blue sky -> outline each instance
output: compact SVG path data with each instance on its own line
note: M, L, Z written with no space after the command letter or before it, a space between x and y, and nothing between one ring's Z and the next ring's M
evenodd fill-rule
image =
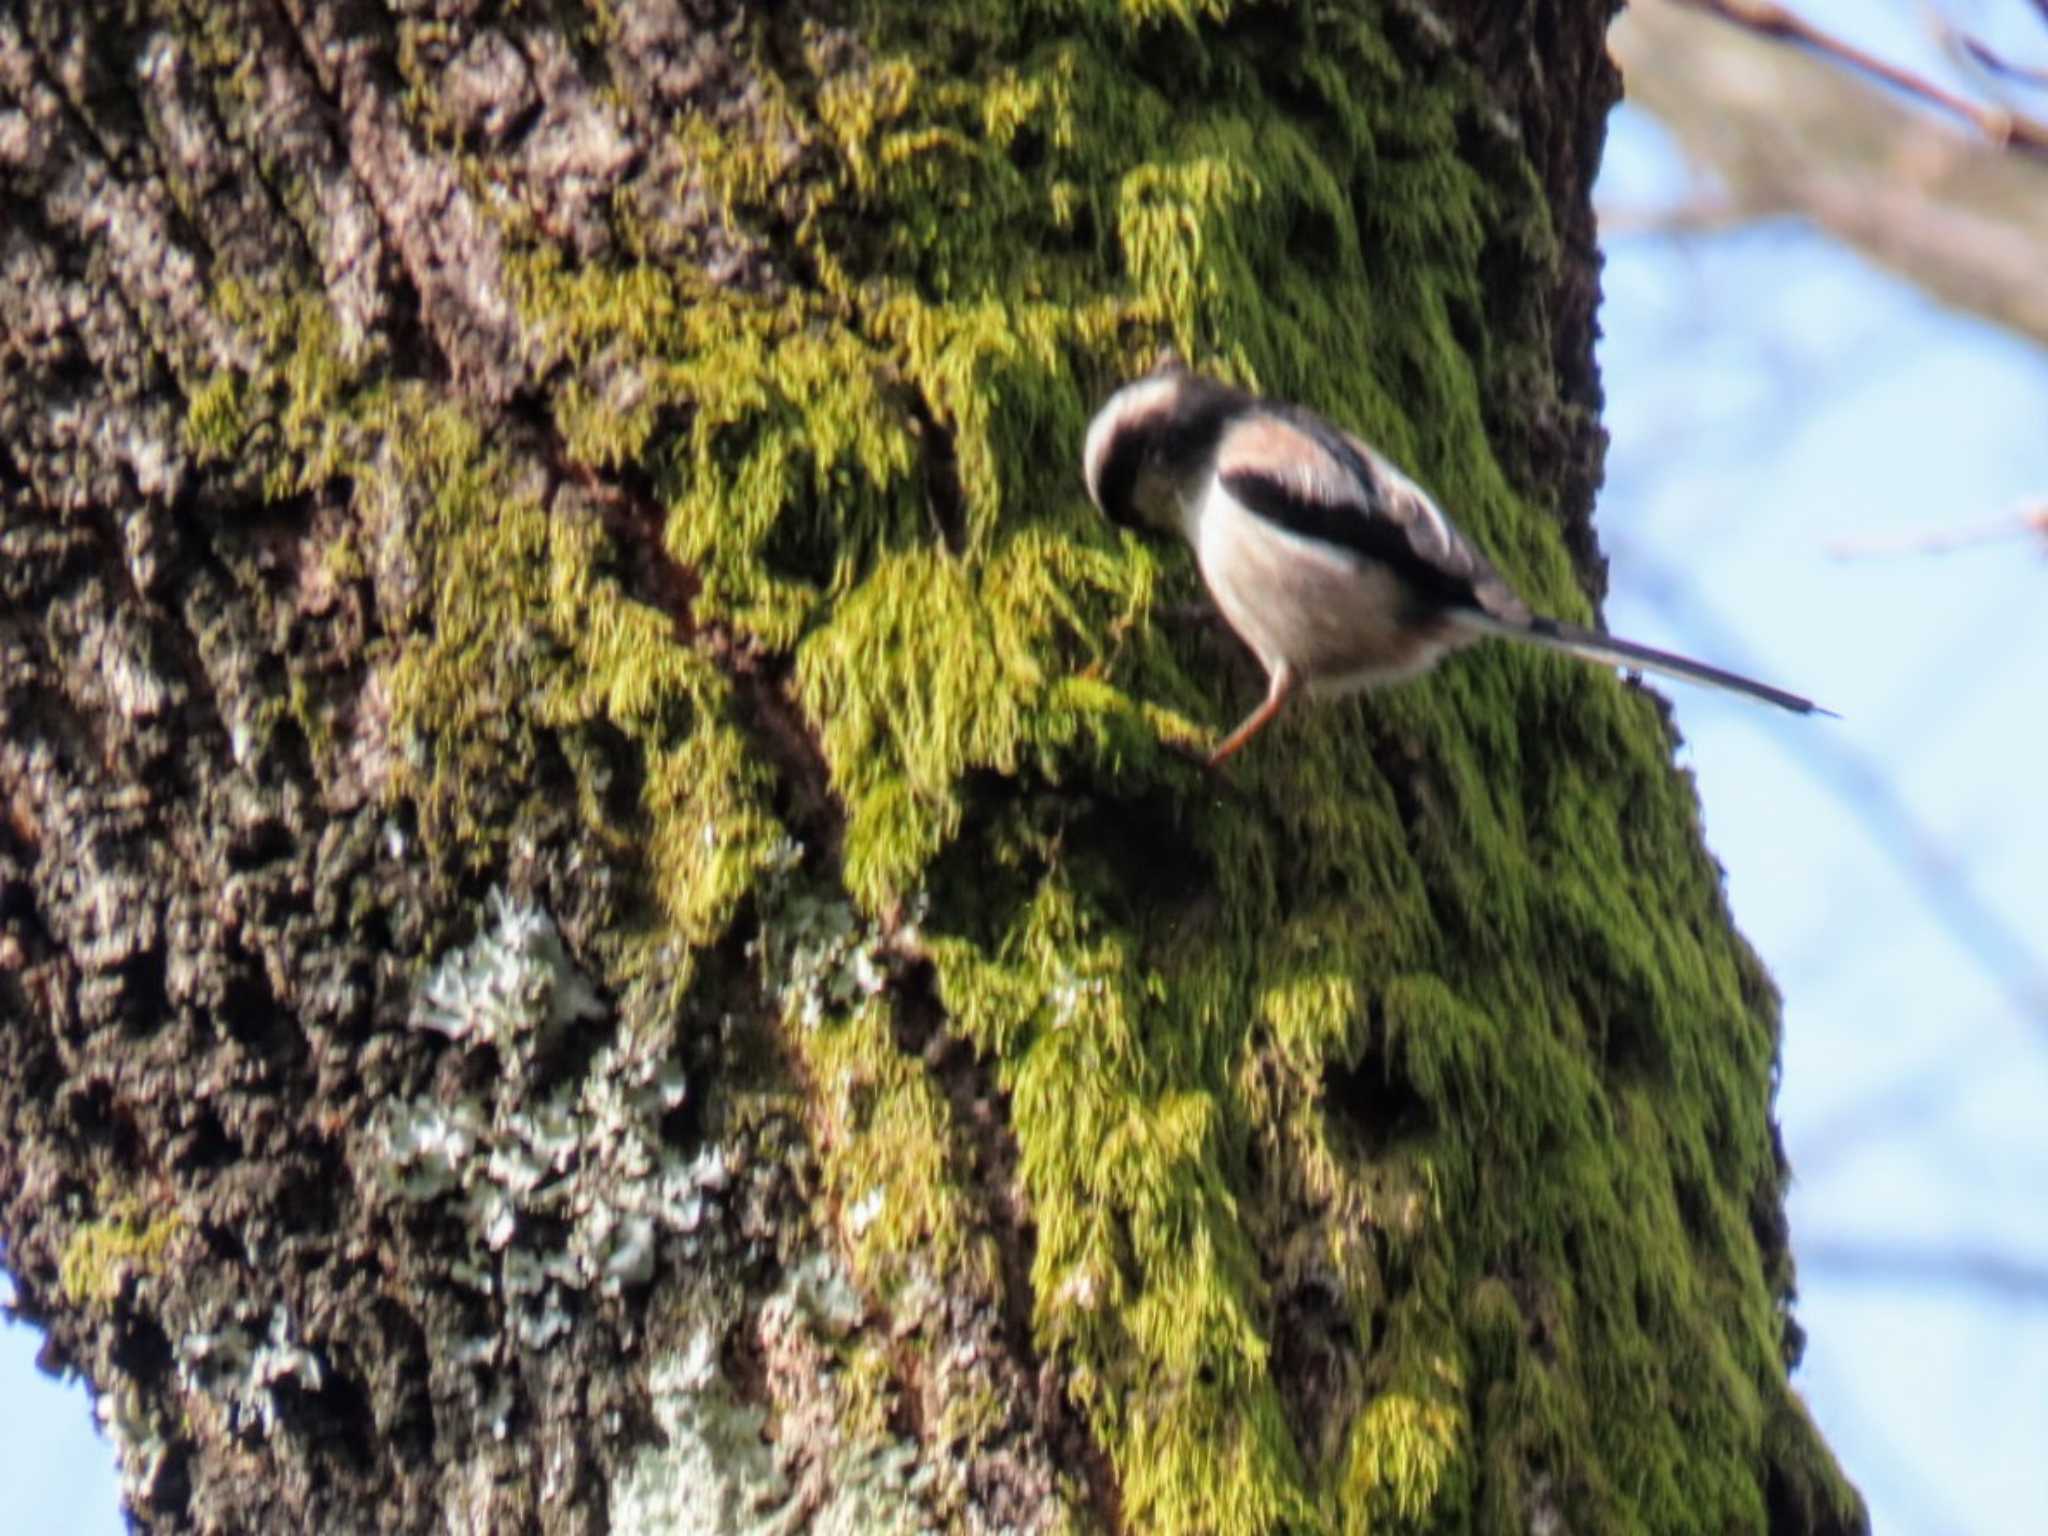
M1681 685L1669 685L1738 921L1771 965L1786 998L1780 1114L1795 1172L1792 1215L1809 1349L1798 1383L1887 1536L2026 1529L2048 1505L2048 1302L1835 1261L1845 1245L1925 1254L1991 1254L2048 1273L2048 998L2020 995L2048 972L2048 826L2042 808L2048 723L2048 549L2014 540L1951 554L1843 562L1828 553L1831 540L1975 524L2048 494L2048 353L1934 306L1813 235L1788 225L1688 241L1632 236L1609 245L1602 356L1613 445L1597 522L1612 565L1608 620L1616 632L1752 671L1841 711L1841 722L1801 720ZM33 1370L36 1334L0 1325L0 1474L16 1536L83 1536L119 1530L109 1449L93 1434L86 1396ZM1632 209L1677 195L1681 169L1656 124L1625 109L1615 122L1602 190ZM1901 56L1926 57L1910 12L1834 3L1803 8Z
M1612 445L1598 522L1614 573L1607 618L1618 632L1727 660L1824 701L1846 717L1837 723L1783 719L1691 690L1671 689L1738 921L1769 963L1786 1000L1780 1115L1796 1179L1790 1208L1809 1349L1797 1382L1884 1533L1988 1533L2037 1528L2048 1494L2048 1297L1918 1276L1867 1255L1986 1256L2048 1275L2048 819L2041 810L2048 718L2048 546L2018 538L1951 553L1842 561L1832 542L1978 525L2048 496L2048 353L1951 312L1799 227L1781 224L1708 239L1628 238L1609 242L1602 358ZM1656 123L1625 109L1615 123L1601 193L1631 209L1678 196L1683 169ZM1926 69L1942 68L1912 18L1835 3L1801 10Z

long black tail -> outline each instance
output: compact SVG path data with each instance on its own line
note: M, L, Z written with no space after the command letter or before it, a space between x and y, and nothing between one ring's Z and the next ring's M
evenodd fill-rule
M1759 699L1796 713L1834 716L1834 712L1823 708L1808 699L1743 676L1704 663L1557 620L1534 616L1526 626L1499 619L1475 609L1458 609L1454 616L1461 625L1481 633L1526 642L1578 656L1583 659L1628 669L1644 669Z

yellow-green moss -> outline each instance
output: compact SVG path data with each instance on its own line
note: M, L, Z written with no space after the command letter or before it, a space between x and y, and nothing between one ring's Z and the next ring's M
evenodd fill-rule
M918 1253L944 1273L952 1273L965 1262L966 1230L949 1164L948 1115L943 1101L913 1061L893 1049L883 1008L868 1008L846 1024L822 1031L806 1042L802 1055L814 1074L817 1142L825 1160L827 1190L838 1206L841 1225L864 1278L875 1284L895 1280L909 1254ZM984 1240L974 1246L979 1270L968 1277L986 1283L993 1280L994 1261Z
M1555 249L1534 175L1463 68L1381 9L1190 4L870 4L850 6L845 34L765 12L745 42L758 92L668 125L693 190L772 276L757 292L633 258L578 262L515 220L509 271L568 465L646 489L628 515L683 577L672 612L630 595L621 565L653 556L425 388L365 381L320 307L242 300L270 361L261 378L197 381L189 417L203 451L271 442L274 486L351 476L371 564L382 536L404 539L427 578L389 664L404 791L481 860L511 831L477 819L472 787L520 781L546 734L569 745L595 729L622 734L645 774L630 827L582 768L583 819L620 857L639 849L664 923L695 954L788 867L774 774L799 771L735 690L741 656L817 745L837 804L837 848L805 850L807 893L879 943L912 943L947 1015L1005 1094L1032 1226L1032 1319L1114 1465L1130 1530L1519 1529L1548 1504L1577 1532L1761 1528L1766 1467L1818 1505L1852 1499L1789 1395L1751 1212L1781 1199L1766 1113L1775 1025L1766 985L1727 925L1692 803L1652 708L1608 676L1557 659L1478 651L1410 688L1290 716L1216 788L1161 746L1227 727L1250 700L1211 642L1153 617L1193 588L1185 557L1113 532L1084 503L1075 462L1089 410L1161 345L1359 428L1427 483L1535 601L1585 613L1547 508L1517 496L1481 425L1489 397L1548 407L1545 338L1492 324L1543 303ZM898 1045L895 986L783 1014L825 1174L820 1199L874 1284L933 1267L979 1290L997 1282L957 1186L961 1133L922 1061ZM1330 1296L1354 1368L1329 1383L1320 1437L1299 1434L1301 1383L1275 1369L1289 1296L1312 1285ZM668 250L633 199L613 209L621 251ZM765 953L791 912L764 897L753 912ZM926 902L914 945L899 917Z
M224 371L210 376L197 384L189 398L186 422L187 440L202 463L231 457L240 447L246 427L241 392L241 375Z
M1353 1420L1345 1475L1337 1505L1341 1513L1340 1528L1350 1536L1364 1536L1370 1532L1437 1529L1459 1525L1467 1489L1446 1487L1451 1474L1461 1474L1461 1482L1471 1481L1467 1423L1457 1372L1437 1361L1434 1379L1420 1391L1393 1389L1381 1393Z
M112 1305L130 1279L157 1273L165 1262L169 1247L182 1231L182 1220L174 1211L151 1217L141 1200L117 1199L103 1216L75 1227L60 1259L59 1284L65 1298L76 1305Z

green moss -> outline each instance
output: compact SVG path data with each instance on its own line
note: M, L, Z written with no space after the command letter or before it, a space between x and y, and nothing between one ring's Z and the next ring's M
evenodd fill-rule
M1453 1528L1463 1523L1465 1482L1471 1479L1467 1424L1456 1372L1438 1362L1435 1380L1421 1392L1382 1391L1353 1421L1345 1478L1337 1503L1346 1533ZM1460 1478L1461 1487L1446 1486L1452 1477Z
M201 381L193 391L188 402L186 422L187 440L201 463L231 458L240 448L247 426L241 397L242 379L233 372L221 372Z
M817 885L801 871L799 852L791 845L779 850L770 874L757 891L758 936L752 946L809 1089L812 1138L822 1157L827 1215L835 1222L864 1282L884 1294L937 1270L958 1285L989 1293L995 1284L997 1259L985 1236L970 1236L971 1222L953 1169L948 1110L935 1084L895 1042L890 986L908 936L906 929L863 919L843 897Z
M207 301L218 318L240 331L256 361L249 369L216 368L186 377L185 439L201 463L227 461L231 476L253 479L262 493L274 500L324 485L361 468L362 456L373 448L367 433L390 412L386 389L369 372L366 359L350 356L336 318L322 296L307 290L274 295L231 276L210 290Z
M140 1200L123 1199L115 1201L102 1217L78 1225L67 1241L60 1262L59 1282L63 1295L75 1305L112 1306L132 1278L155 1274L163 1267L170 1246L183 1230L182 1219L174 1212L151 1217Z
M1767 1469L1831 1509L1850 1496L1785 1386L1778 1306L1748 1214L1781 1201L1767 1115L1776 1015L1751 958L1734 937L1655 710L1606 675L1559 659L1480 650L1410 688L1291 715L1217 787L1165 748L1228 728L1253 688L1214 643L1154 617L1195 588L1185 556L1114 532L1084 502L1075 459L1091 407L1163 345L1354 426L1418 474L1537 602L1585 613L1548 509L1517 493L1484 431L1483 400L1556 411L1542 310L1555 247L1532 170L1462 67L1381 11L1190 4L871 4L837 30L770 17L746 35L759 90L725 115L674 118L688 185L771 277L752 289L639 260L576 261L515 220L510 271L563 460L599 485L584 506L457 407L350 363L323 308L235 295L269 360L260 377L194 386L194 442L251 445L276 487L353 479L367 559L392 534L422 568L417 611L395 615L389 678L405 793L480 863L503 849L502 792L563 743L593 836L645 862L658 911L690 964L748 908L822 1159L821 1209L879 1290L928 1268L981 1294L999 1282L962 1190L964 1137L923 1060L899 1044L913 958L1006 1101L1034 1238L1031 1318L1114 1466L1131 1530L1521 1529L1545 1505L1576 1531L1759 1529ZM816 747L835 803L835 838L793 875L775 806ZM1305 1298L1326 1297L1340 1370L1316 1390L1277 1360ZM621 251L674 250L635 202L613 209ZM622 742L640 771L629 815L598 782ZM866 956L876 987L833 991L833 968ZM785 709L805 742L777 737L762 710Z

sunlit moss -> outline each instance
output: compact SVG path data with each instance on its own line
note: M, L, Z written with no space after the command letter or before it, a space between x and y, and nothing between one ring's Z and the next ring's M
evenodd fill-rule
M229 458L240 448L246 427L241 391L241 376L232 372L221 372L201 381L192 392L187 409L186 428L188 441L201 462Z
M112 1305L130 1282L156 1274L165 1264L169 1247L183 1230L182 1218L174 1211L153 1216L139 1199L116 1199L101 1217L78 1224L66 1243L60 1264L59 1282L64 1296L74 1304Z

